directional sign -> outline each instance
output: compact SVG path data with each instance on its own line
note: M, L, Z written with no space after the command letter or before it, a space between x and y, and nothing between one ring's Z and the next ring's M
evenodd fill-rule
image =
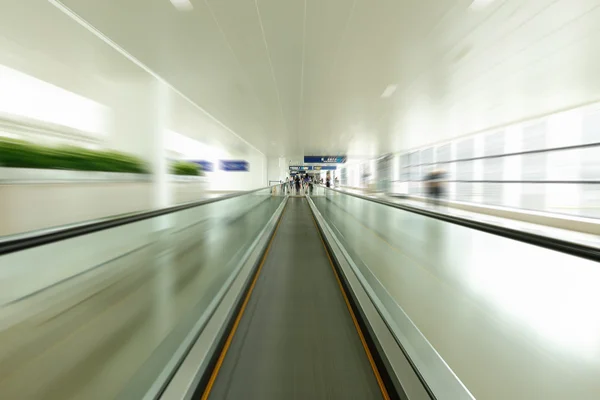
M214 163L209 161L203 160L194 160L189 162L194 163L200 166L204 172L213 172L214 170Z
M347 160L347 156L305 156L304 159L304 163L319 163L338 164L345 163Z
M239 160L221 160L220 163L220 169L224 171L249 171L249 164L247 161Z

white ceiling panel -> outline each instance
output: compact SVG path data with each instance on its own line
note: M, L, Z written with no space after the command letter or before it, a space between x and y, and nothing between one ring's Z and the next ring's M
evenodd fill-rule
M110 108L119 103L123 93L135 92L150 85L155 79L148 73L46 0L0 0L0 64L27 74L106 105ZM173 100L173 117L170 123L170 128L215 146L229 149L239 154L250 151L248 146L219 122L209 117L194 105L175 93L170 93Z
M220 33L223 37L227 47L235 60L242 77L248 84L249 89L259 104L258 119L264 121L263 137L265 132L270 131L285 134L285 124L280 113L274 114L272 110L279 110L279 104L277 90L274 84L269 62L269 57L262 36L256 4L252 1L220 0L211 0L206 3ZM263 151L274 141L269 138L262 140L259 144ZM246 134L243 130L239 134Z
M105 85L112 85L127 81L149 79L144 71L122 56L111 47L97 38L81 26L44 0L0 0L0 64L13 68L73 92L104 103L108 91L103 90Z
M297 154L377 154L430 143L600 99L599 57L596 50L600 17L600 0L496 0L474 10L469 0L192 0L194 10L179 13L168 0L63 0L65 4L242 137L268 155ZM380 98L387 85L398 86L391 98Z
M212 0L207 2L220 30L226 39L227 44L261 104L263 110L264 126L263 135L269 136L267 151L271 153L284 154L289 153L298 147L298 113L301 87L303 19L304 11L302 2L288 3L276 1L259 1Z
M221 32L206 3L199 1L193 2L194 8L191 12L180 12L167 0L106 0L102 1L88 0L67 0L64 4L188 97L235 132L243 132L244 138L259 148L265 148L267 142L260 104Z

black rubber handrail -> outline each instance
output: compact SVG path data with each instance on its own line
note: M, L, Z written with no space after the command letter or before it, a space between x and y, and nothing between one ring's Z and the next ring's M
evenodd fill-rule
M380 199L367 197L337 189L329 188L330 190L347 195L414 213L485 232L557 251L598 262L600 262L600 249L595 247L530 232L526 232L485 222L472 220L465 218L454 216L422 209L414 207L395 203Z
M0 243L0 255L12 253L47 244L112 228L181 211L253 193L263 190L267 190L273 188L271 186L253 190L233 193L217 197L155 210L142 212L106 220L87 223L50 232L25 237L6 240Z
M495 184L600 184L600 180L463 180L456 179L452 180L441 180L445 183L465 183L484 184L488 183ZM420 180L395 180L391 182L425 183L429 181L426 179L422 179Z

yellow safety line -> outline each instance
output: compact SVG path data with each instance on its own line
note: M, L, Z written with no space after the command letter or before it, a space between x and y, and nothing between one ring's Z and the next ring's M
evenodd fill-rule
M281 222L283 218L287 203L286 204L272 236L255 275L248 291L236 318L233 326L229 334L209 380L201 398L201 400L207 400L210 394L224 360L240 322L246 307L248 303L268 254Z
M361 329L342 284L325 243L314 216L311 211L311 216L312 218L324 248L331 267L338 284L347 307L362 344L365 351L374 374L383 396L384 400L389 400L390 398L374 360Z

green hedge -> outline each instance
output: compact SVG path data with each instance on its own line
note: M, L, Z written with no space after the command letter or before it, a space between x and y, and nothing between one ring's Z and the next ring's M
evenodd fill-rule
M0 139L0 166L14 168L60 169L65 170L94 171L131 173L148 173L148 169L143 160L134 156L114 151L98 151L75 147L46 147L23 141L7 139Z
M176 175L197 176L202 175L201 167L197 164L189 162L182 161L178 161L173 163L172 167L171 172Z

